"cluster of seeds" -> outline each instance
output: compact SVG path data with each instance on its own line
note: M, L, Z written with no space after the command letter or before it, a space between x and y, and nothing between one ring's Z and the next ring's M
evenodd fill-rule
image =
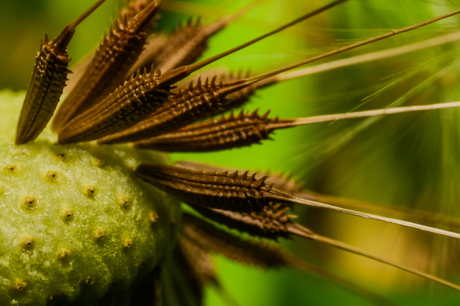
M2 190L0 233L0 302L38 305L59 299L65 302L105 300L115 285L123 294L134 287L137 279L154 293L146 297L148 304L190 304L202 304L205 284L220 286L208 254L219 253L244 263L265 268L291 266L324 275L328 274L284 252L279 246L251 239L246 240L211 224L211 220L257 237L275 239L297 236L316 241L391 265L458 290L457 285L318 234L294 222L288 211L291 206L302 205L392 223L459 239L457 233L314 201L311 197L292 187L292 182L279 177L275 186L264 176L243 172L168 165L155 153L141 153L127 145L105 146L121 143L133 143L137 146L168 151L214 151L251 145L265 139L276 129L333 120L429 109L434 107L412 107L293 119L279 119L246 112L203 123L197 122L244 104L256 90L289 78L280 74L308 63L421 27L456 14L458 10L436 18L355 43L294 64L255 76L220 73L209 78L182 83L189 75L215 61L346 1L336 0L235 48L194 64L206 47L207 40L241 13L204 26L192 21L166 37L148 36L163 0L133 0L121 9L110 30L57 111L52 124L58 140L47 131L37 139L54 113L66 82L68 57L66 48L78 24L105 0L100 0L52 40L46 36L40 47L34 71L18 122L14 146L9 133L0 145L0 159L4 164L0 179ZM381 301L372 294L337 277L330 278L374 301ZM184 211L166 193L184 202L206 218ZM137 296L127 294L128 302L135 305ZM177 297L175 291L184 288L184 294ZM78 143L97 140L99 145ZM169 144L155 146L167 138ZM15 132L7 123L4 130ZM147 276L145 285L139 276ZM438 107L460 106L456 103ZM146 42L156 46L144 48ZM164 67L163 73L154 67ZM171 46L175 54L168 54ZM186 37L188 43L179 43Z

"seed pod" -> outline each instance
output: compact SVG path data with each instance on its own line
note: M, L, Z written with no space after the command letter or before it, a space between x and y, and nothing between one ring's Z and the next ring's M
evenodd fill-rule
M244 241L190 214L184 214L183 235L202 247L222 254L232 259L240 261L247 264L254 264L266 268L275 268L281 266L300 266L304 264L285 253L280 249L262 244L257 244L253 241ZM294 224L289 225L291 233L305 238L317 241L321 243L366 257L414 274L454 289L460 290L460 286L431 275L388 260L381 257L347 244L317 234L304 227ZM268 259L264 256L270 255Z
M100 0L89 9L81 15L73 22L65 27L63 30L52 42L46 34L45 39L40 42L40 50L37 54L33 73L23 105L18 123L15 144L23 144L32 141L41 133L52 116L61 96L67 80L67 76L70 71L67 68L70 61L67 51L67 47L75 31L76 26L94 11L94 10L106 0Z
M289 119L267 118L269 112L261 116L257 114L257 110L250 114L243 111L237 116L232 113L227 117L224 116L220 118L201 123L190 125L175 131L135 143L135 146L139 148L151 149L168 152L206 152L217 151L236 148L258 144L263 140L272 139L268 136L277 129L289 128L301 125L306 125L314 123L335 121L344 119L359 118L375 116L428 110L460 107L460 102L448 102L428 105L419 105L354 112L339 114L324 115L301 118Z

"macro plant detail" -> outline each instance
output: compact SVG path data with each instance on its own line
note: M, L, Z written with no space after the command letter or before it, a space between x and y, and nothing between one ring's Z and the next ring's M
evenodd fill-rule
M193 72L238 49L193 63L200 55L195 53L177 61L177 66L165 71L155 70L161 63L148 64L129 76L147 41L146 52L152 52L150 44L167 44L168 40L197 27L198 23L190 22L169 37L150 38L146 36L162 1L131 1L121 12L85 71L80 74L82 82L71 85L72 92L58 109L53 126L59 137L46 130L38 140L33 142L51 117L66 78L67 68L52 67L41 75L34 73L29 90L37 83L38 94L28 92L19 121L15 147L8 140L4 145L4 207L15 207L11 213L27 219L11 219L1 231L11 242L4 245L4 263L20 254L19 264L24 270L9 264L2 265L2 303L34 304L84 302L101 299L106 303L140 303L141 298L155 304L185 305L202 303L204 285L220 283L207 253L217 252L242 262L266 268L289 266L323 275L373 302L383 304L387 302L363 288L308 264L283 251L278 246L255 240L245 240L224 231L189 212L181 213L173 197L180 199L206 218L257 237L273 238L299 236L341 249L391 265L458 290L458 286L445 280L315 233L297 223L288 211L292 206L301 205L389 222L458 239L457 232L362 212L355 208L321 200L321 196L294 188L284 189L293 183L285 178L273 176L274 187L267 176L238 172L191 163L165 165L160 154L137 150L143 148L163 149L154 143L168 138L173 148L164 151L211 151L235 148L258 143L274 130L312 123L403 112L458 107L458 103L398 108L324 116L320 118L269 119L254 112L226 116L214 121L196 122L241 105L258 89L257 80L265 87L282 81L277 74L324 57L320 56L262 74L205 72L208 77L174 85ZM69 62L60 41L62 35L66 45L76 26L89 13L84 13L54 40L44 39L52 55L50 66L55 65L54 53L65 54L64 63ZM424 22L412 27L396 30L326 53L332 55L429 24ZM297 23L345 1L336 1L293 22ZM10 186L21 185L23 181L40 182L29 189L9 190ZM56 242L50 232L66 232L74 226L68 238ZM57 77L61 85L54 89L55 81L48 82L47 77L59 70ZM54 277L56 266L68 279L49 281ZM50 218L53 212L58 224L29 221ZM134 147L106 145L112 142L134 142ZM4 114L14 112L14 106L5 105ZM140 179L168 193L171 197L143 183ZM29 228L16 227L12 224L34 223ZM179 296L170 288L181 288L185 293ZM36 68L40 72L42 58L39 54ZM107 56L114 53L111 48L116 51L117 59L111 60ZM70 144L98 140L98 144ZM105 262L101 265L84 266L89 262ZM126 42L113 38L122 36L127 35ZM186 51L204 51L203 46ZM141 272L149 272L142 283ZM34 82L34 78L41 78L44 82ZM89 85L96 85L84 94ZM88 12L103 2L99 1ZM441 18L454 15L456 11Z

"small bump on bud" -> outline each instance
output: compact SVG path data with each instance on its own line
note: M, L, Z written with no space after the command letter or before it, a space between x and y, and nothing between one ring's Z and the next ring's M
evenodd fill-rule
M88 276L85 280L85 282L87 285L91 285L94 284L94 279Z
M15 288L20 291L23 291L26 287L26 283L25 283L22 281L18 279L15 282Z
M123 246L126 248L130 248L132 245L132 240L128 238L126 238L123 243Z
M49 181L50 182L54 182L56 181L58 176L57 173L58 172L52 171L48 171L45 176L45 180Z
M34 241L33 237L29 236L25 236L22 241L22 245L25 249L29 249L33 248L34 244Z
M85 195L85 196L89 197L93 197L96 191L95 187L93 186L87 186L84 191Z
M26 208L33 210L33 207L34 209L36 203L36 199L33 197L28 197L28 196L24 198L24 202L23 203Z
M125 209L129 206L130 202L130 199L129 198L124 196L120 196L119 199L119 201L120 207Z
M149 212L149 218L151 223L153 224L157 222L158 222L159 218L158 214L154 212L150 211L152 212Z
M64 248L62 250L61 248L60 257L62 259L66 259L70 257L71 256L71 252L68 250Z
M4 168L3 170L7 173L12 174L17 173L18 169L17 170L17 166L13 165L9 165L5 167Z
M105 237L106 236L104 231L101 229L97 229L96 232L95 236L96 240L103 240Z
M102 167L104 163L104 160L96 158L95 157L92 161L93 165L97 166L98 167Z
M68 209L64 209L64 210L61 215L62 219L66 222L71 221L74 217L74 212L72 210Z
M65 159L65 154L63 153L60 153L56 154L56 157L62 161L66 160Z

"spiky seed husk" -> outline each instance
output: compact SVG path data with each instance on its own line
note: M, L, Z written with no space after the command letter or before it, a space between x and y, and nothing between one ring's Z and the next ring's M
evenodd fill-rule
M195 112L198 107L204 107L205 111L198 112L193 118L184 118L180 116L176 118L169 116L169 121L167 125L174 125L161 133L165 133L172 130L180 128L195 121L206 118L216 113L216 111L221 110L221 105L226 104L225 97L230 94L249 86L256 82L269 77L273 75L264 74L257 78L257 77L235 81L236 82L225 83L225 87L221 83L219 92L214 85L208 88L209 92L202 92L200 95L184 100L185 106L195 108ZM159 87L171 85L185 78L195 71L204 67L215 61L255 43L265 38L275 34L304 20L320 13L347 0L338 0L319 8L283 25L272 31L234 48L197 63L186 66L182 66L168 71L164 73L159 81ZM160 135L148 120L123 132L102 139L99 143L109 144L135 141ZM182 122L178 125L173 123L180 120Z
M23 144L36 139L46 126L52 116L61 96L67 80L67 75L71 72L67 68L70 61L67 51L67 47L75 31L75 27L95 10L99 6L106 0L100 0L89 9L81 15L73 22L65 27L63 31L52 41L45 34L45 40L40 42L40 51L37 52L33 73L23 105L18 123L15 144Z
M69 94L59 109L53 121L53 130L58 132L74 117L82 113L96 104L110 93L123 82L128 71L139 55L142 51L147 36L147 32L151 27L154 21L154 18L163 0L153 0L139 12L130 19L127 18L133 14L121 13L119 18L115 20L109 34L105 36L92 60L88 65L86 70L78 82Z
M248 175L248 171L241 174L237 172L233 173L208 171L199 171L173 166L165 166L158 164L149 164L145 163L137 167L135 173L144 180L163 190L175 196L188 204L201 206L242 212L261 211L264 206L270 206L272 202L286 202L291 203L289 195L277 190L273 189L265 183L266 176L256 180L256 174Z
M137 148L147 148L161 151L172 152L207 152L224 150L242 147L260 143L263 139L270 139L269 136L273 131L270 127L270 123L279 122L278 118L268 119L268 112L261 116L257 110L251 113L246 113L242 111L236 116L232 113L228 116L224 116L218 119L214 119L209 121L188 126L179 130L150 139L134 143Z

